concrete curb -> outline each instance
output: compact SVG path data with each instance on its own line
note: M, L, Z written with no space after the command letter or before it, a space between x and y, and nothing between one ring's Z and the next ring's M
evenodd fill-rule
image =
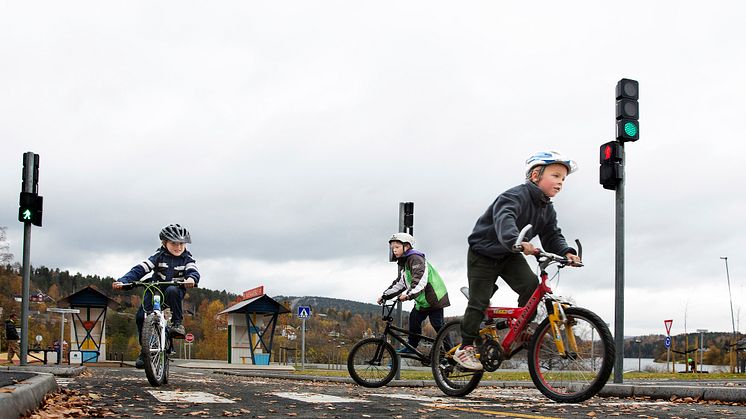
M9 393L0 393L0 419L16 419L40 407L43 401L45 396L49 393L57 391L57 384L53 374L46 373L37 373L38 375L23 381L13 386L3 387L10 389L15 389Z
M603 387L597 396L602 397L616 397L620 398L647 397L655 399L690 398L697 400L716 401L742 403L746 403L746 387L727 387L719 386L703 387L701 383L694 383L690 386L683 385L643 384L615 384L609 383ZM351 378L341 377L331 377L250 371L219 370L212 373L218 374L267 378L273 378L310 381L320 381L355 384ZM482 381L479 386L487 386L505 388L535 388L534 384L529 381ZM392 380L386 387L432 387L436 384L431 380Z
M50 374L61 377L71 377L80 375L88 367L82 366L71 367L55 366L44 366L28 365L26 366L12 366L8 368L9 371L13 371L37 373Z

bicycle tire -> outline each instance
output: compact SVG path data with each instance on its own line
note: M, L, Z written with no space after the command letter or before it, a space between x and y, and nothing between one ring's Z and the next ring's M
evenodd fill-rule
M456 320L448 323L439 331L434 342L431 357L431 367L434 379L439 389L445 394L449 396L462 397L472 392L478 385L483 375L483 371L475 371L462 369L448 352L454 346L461 343L462 339L461 334L461 327L460 320Z
M348 356L347 363L348 371L352 379L358 384L364 387L375 388L383 386L389 383L394 377L400 365L400 361L392 345L384 340L379 338L368 338L357 343L351 350Z
M574 307L564 309L568 321L572 326L572 333L577 344L577 352L568 353L567 323L560 324L560 332L565 348L565 354L558 353L549 320L542 321L532 337L528 350L529 372L533 382L540 392L550 399L558 402L573 403L581 402L594 396L601 390L608 380L613 367L615 354L613 338L605 322L594 313L586 309Z
M141 344L145 362L145 371L147 379L151 385L157 387L165 384L164 379L166 373L167 363L165 348L161 346L160 336L161 326L156 314L151 314L145 320L142 332L142 340Z

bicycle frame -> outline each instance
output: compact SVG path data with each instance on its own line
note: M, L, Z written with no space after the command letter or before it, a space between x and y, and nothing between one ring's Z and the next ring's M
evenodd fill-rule
M401 328L393 324L393 318L391 314L396 305L395 303L393 304L385 304L382 306L383 320L387 323L381 336L385 339L389 336L393 338L400 343L414 352L401 354L399 356L417 359L425 365L429 365L430 361L429 357L423 354L409 343L404 337L409 335L416 336L427 342L434 343L435 339L421 334L412 333L406 329ZM385 312L386 308L390 308L386 314Z
M542 301L546 302L548 312L554 336L556 337L558 328L557 324L565 319L563 308L563 304L553 297L546 298L553 293L548 284L548 273L542 268L540 276L540 282L525 306L520 308L510 307L488 307L485 312L486 316L491 319L504 319L508 320L509 330L500 343L504 354L510 358L522 349L520 346L511 351L511 347L518 337L525 329L537 311L539 305ZM490 334L493 338L497 339L496 331L494 326L489 326L480 330L480 335L486 334ZM564 347L562 341L555 339L555 342L558 346L558 350L564 353ZM571 347L575 347L574 342L570 342Z

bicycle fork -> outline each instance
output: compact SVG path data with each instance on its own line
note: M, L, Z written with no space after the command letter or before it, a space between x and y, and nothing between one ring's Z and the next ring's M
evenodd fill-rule
M558 301L547 302L548 308L548 316L555 345L559 354L562 354L563 357L568 357L572 358L578 351L574 333L572 329L572 323L565 314L563 305ZM565 326L567 343L569 347L569 353L565 345L560 328L560 324Z

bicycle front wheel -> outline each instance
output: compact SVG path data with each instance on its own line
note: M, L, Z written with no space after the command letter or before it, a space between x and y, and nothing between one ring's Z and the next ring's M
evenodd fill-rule
M163 327L155 314L152 314L145 319L142 332L141 342L145 363L145 370L146 376L151 385L156 387L165 384L167 371L167 363L165 347L161 343L161 327Z
M529 370L532 380L541 393L554 401L572 403L584 401L596 395L606 383L612 370L615 356L613 338L608 328L601 318L590 311L582 308L572 307L564 309L568 321L559 324L559 336L565 351L559 352L549 319L542 321L533 336L528 350Z
M440 330L433 345L433 349L431 355L431 367L435 381L440 390L447 395L461 397L466 395L473 391L479 383L483 375L483 371L467 370L458 365L453 357L454 348L460 345L462 341L460 324L460 320L455 320L448 323Z
M347 362L348 371L352 379L358 384L362 386L372 388L384 386L394 378L396 372L399 368L399 359L395 352L394 348L389 343L382 339L376 338L368 338L357 343L350 351Z

